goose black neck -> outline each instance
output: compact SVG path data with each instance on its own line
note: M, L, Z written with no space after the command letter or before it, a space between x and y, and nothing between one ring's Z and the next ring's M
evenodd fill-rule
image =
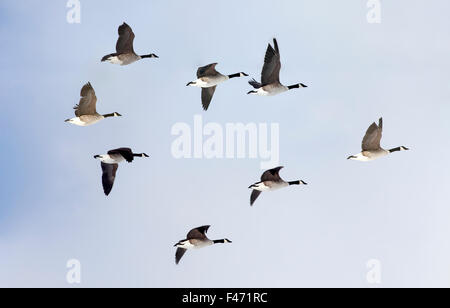
M289 90L301 88L305 88L308 86L304 85L306 84L301 83L297 84L289 86L288 87Z
M242 75L239 73L235 73L237 74L228 75L228 76L230 79L239 77Z
M113 113L109 113L111 114L107 114L103 115L104 118L113 117L116 115Z
M287 183L290 185L300 185L301 182L299 181L292 181Z
M139 56L142 58L156 58L158 57L154 54L147 54L149 55L145 55Z
M404 147L395 147L397 148L390 149L389 152L391 153L400 151L408 149Z
M220 244L221 242L221 244L225 243L225 239L221 239L219 240L214 240L213 243L216 244Z
M147 154L143 153L137 154L138 153L133 153L133 157L148 157Z

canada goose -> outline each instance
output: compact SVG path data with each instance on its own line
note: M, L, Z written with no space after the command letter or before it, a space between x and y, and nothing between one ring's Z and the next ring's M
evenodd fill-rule
M308 184L301 180L297 181L287 182L281 179L279 172L283 167L278 167L270 170L265 171L261 177L261 181L250 186L249 189L253 189L250 200L250 205L253 205L256 200L263 191L272 191L286 187L292 185L306 185Z
M249 91L248 94L254 94L264 96L270 96L274 95L294 89L301 88L306 88L307 86L302 83L297 84L289 86L285 86L281 84L279 76L281 67L280 56L277 40L274 38L273 40L274 44L274 48L269 44L266 52L265 57L263 69L261 75L261 84L254 79L249 82L256 90Z
M79 104L74 107L76 117L74 118L65 120L65 122L80 126L88 126L96 123L106 118L111 117L117 117L122 116L116 112L109 114L102 115L98 114L96 110L96 106L97 98L94 90L89 82L82 87L81 91Z
M120 149L110 150L107 154L101 155L95 155L94 158L100 160L103 173L102 178L103 187L105 195L108 196L112 189L116 175L119 163L125 160L130 164L134 159L134 157L149 157L146 153L137 154L133 153L130 148L118 148Z
M224 75L218 72L215 68L218 63L213 63L197 69L197 80L188 83L187 86L191 86L198 87L202 88L202 102L203 108L206 112L209 106L215 91L218 84L228 80L232 78L248 76L248 75L242 72L230 75Z
M116 44L116 53L110 54L103 57L101 61L103 62L107 61L113 64L118 64L122 66L128 65L144 58L159 58L155 54L151 54L139 56L134 52L133 43L135 36L130 26L124 22L118 29L119 37Z
M348 157L348 159L366 162L371 161L397 151L405 151L410 149L402 146L388 150L381 148L380 143L382 137L383 123L383 119L380 117L378 126L374 121L368 129L363 139L362 144L362 152L356 155L352 155Z
M189 249L196 249L201 248L215 244L224 243L233 243L227 239L215 240L211 240L205 235L210 227L209 225L193 229L188 233L186 239L180 241L173 247L177 247L176 254L176 259L175 257L176 264L178 264L188 248Z

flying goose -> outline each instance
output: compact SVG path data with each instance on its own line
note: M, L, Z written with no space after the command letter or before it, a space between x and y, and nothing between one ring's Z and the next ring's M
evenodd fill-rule
M103 57L101 61L103 62L107 61L113 64L118 64L122 66L131 64L144 58L159 58L154 54L142 55L140 56L136 54L133 48L133 43L135 36L130 26L124 22L118 29L119 37L116 44L116 53L110 54Z
M285 86L281 84L279 76L281 67L280 56L277 40L275 38L273 39L274 45L274 49L269 43L265 56L264 64L261 76L261 84L254 79L248 83L256 89L256 90L249 91L248 94L254 94L264 96L270 96L274 95L294 89L301 88L306 88L307 86L302 83L297 84L289 86Z
M383 119L380 117L378 126L374 121L368 129L363 139L362 144L362 152L356 155L352 155L348 157L348 159L366 162L371 161L397 151L405 151L410 149L402 146L388 150L381 148L380 143L382 137L383 123Z
M301 180L297 181L287 182L282 179L279 174L279 171L285 167L278 167L270 170L265 171L261 177L261 181L250 186L249 189L253 189L250 200L250 205L252 206L256 200L263 191L272 191L276 190L293 185L306 185L308 184Z
M215 91L218 84L228 80L232 78L248 76L248 75L242 72L230 75L224 75L218 72L215 68L218 63L213 63L197 69L197 80L188 83L187 86L191 86L198 87L202 88L202 102L203 108L206 112L209 106Z
M227 239L215 240L211 240L205 235L210 227L209 225L193 229L188 233L186 239L180 241L173 246L177 247L175 259L177 265L178 264L188 248L189 249L196 249L221 243L233 243Z
M106 118L111 117L117 117L122 116L116 112L109 114L101 115L97 113L96 108L97 97L96 97L95 92L89 81L88 83L83 86L80 94L81 98L78 105L74 106L76 118L74 118L65 120L65 122L80 126L88 126L96 123Z
M150 156L144 153L138 154L133 153L130 148L120 148L118 149L110 150L107 154L101 155L95 155L94 158L100 160L103 174L102 175L102 182L105 195L108 196L112 189L116 175L119 163L125 160L130 164L134 159L134 157L141 157L145 158Z

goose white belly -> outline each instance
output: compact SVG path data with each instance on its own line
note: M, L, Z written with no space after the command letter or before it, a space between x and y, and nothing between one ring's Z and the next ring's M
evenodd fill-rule
M272 191L276 190L289 186L289 184L284 182L273 182L265 181L267 182L262 182L254 184L251 188L255 190L263 192L266 191Z
M113 64L117 64L123 66L131 64L141 59L141 57L137 55L131 54L121 54L117 56L112 56L107 59L107 61Z
M104 119L104 116L98 115L98 114L96 115L86 115L80 116L81 121L86 123L86 126L98 123L99 122Z
M369 157L369 160L374 160L385 156L389 154L389 152L383 149L378 151L372 152L373 151L367 152L363 152L364 155Z
M119 65L123 65L123 61L118 58L117 56L112 56L114 57L110 57L106 60L110 63Z
M254 190L261 191L261 192L265 191L269 191L270 189L271 188L267 186L263 183L265 182L260 182L255 184L250 187L251 188Z
M101 116L89 115L84 115L82 116L73 118L69 120L69 123L79 126L87 126L95 124L100 121L105 117Z
M268 92L267 96L273 96L288 91L288 88L284 86L280 85L276 86L270 85L265 87L264 86L266 92Z
M192 249L197 248L192 244L191 244L189 240L185 240L187 241L182 242L177 245L177 247L185 249Z
M103 155L100 155L98 159L104 163L109 164L114 164L119 163L125 160L124 159L121 155L114 155L114 156L107 154Z
M79 117L75 117L75 118L70 119L67 121L65 122L68 122L74 125L81 126L87 126L91 124L82 121Z
M288 88L284 86L280 85L274 86L276 85L267 85L257 89L257 90L255 94L257 95L264 96L272 96L288 91Z
M133 63L141 59L141 57L133 55L130 56L126 55L128 56L123 58L125 59L122 59L122 64L119 65L123 66L128 65Z
M385 150L381 149L382 150L372 151L364 151L358 154L353 158L351 158L351 159L363 162L367 162L372 161L385 156L389 154L389 152Z
M228 77L223 75L218 75L220 76L208 77L202 77L194 81L194 85L198 87L205 88L213 87L216 86L221 83L228 80L229 79Z
M269 92L265 91L262 87L258 89L257 88L256 92L252 92L252 94L258 95L261 96L270 96Z
M187 240L178 244L177 247L187 249L197 249L202 248L208 246L210 246L214 243L210 240L199 240L194 239L190 240Z

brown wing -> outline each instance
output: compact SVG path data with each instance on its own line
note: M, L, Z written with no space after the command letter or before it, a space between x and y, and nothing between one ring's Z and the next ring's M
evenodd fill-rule
M181 248L177 248L175 258L176 264L179 264L180 261L184 254L185 254L186 250L187 249Z
M272 169L265 171L261 177L261 181L281 181L281 177L279 175L279 171L284 168L283 167L279 167Z
M214 63L198 68L197 73L197 78L199 78L214 75L218 73L215 68L218 63Z
M190 239L207 239L206 233L210 227L209 225L205 226L204 226L193 229L188 233L186 238L189 240Z
M79 104L74 107L76 116L79 117L83 115L92 115L96 114L96 106L97 98L95 94L95 91L89 81L88 83L83 86L80 94L81 98L79 102Z
M207 109L208 111L209 106L215 92L216 88L216 86L212 86L214 87L204 88L202 88L202 92L201 96L203 109L206 111Z
M263 86L274 83L280 83L279 76L281 66L280 55L276 39L274 39L274 49L269 43L265 56L264 64L261 76L261 82Z
M133 44L133 43L135 36L131 28L128 24L124 23L118 28L118 31L119 37L116 44L116 52L120 54L123 53L134 53Z
M383 121L381 117L379 120L379 125L378 125L374 122L368 129L363 139L362 144L362 150L365 151L376 150L380 149L380 143L382 136L382 131Z
M118 164L107 164L102 162L101 165L103 173L102 176L102 182L105 195L108 196L110 193L112 189L115 180L116 174L118 168Z
M261 191L253 190L250 198L250 204L252 207L254 203L261 193Z
M131 149L129 148L120 148L116 149L108 151L108 154L113 154L111 155L117 154L121 155L127 162L131 163L134 159L133 153Z

